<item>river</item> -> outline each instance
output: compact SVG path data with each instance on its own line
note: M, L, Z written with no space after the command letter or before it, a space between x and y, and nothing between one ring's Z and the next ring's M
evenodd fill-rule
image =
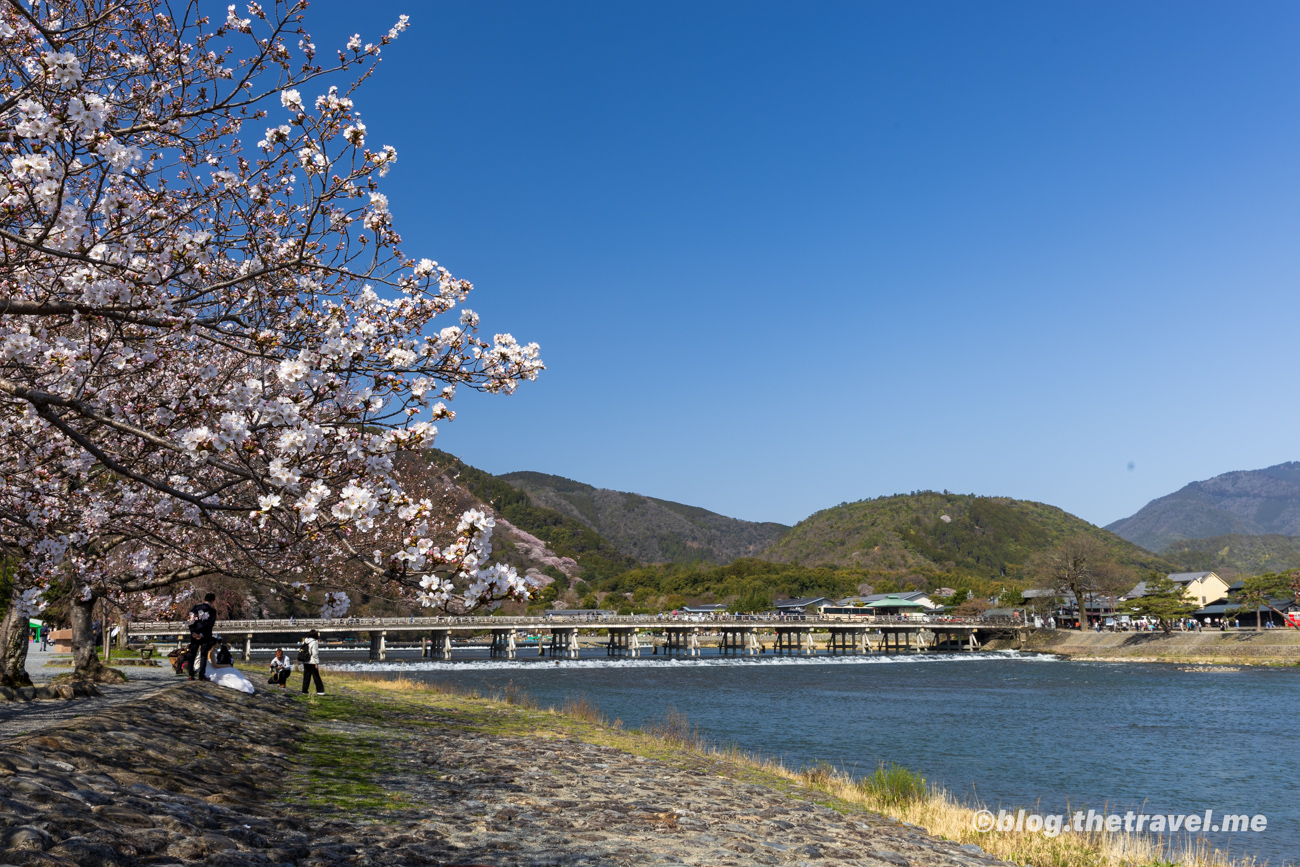
M555 664L552 660L411 661L341 665L349 669L389 671L491 691L513 683L546 704L561 705L567 697L585 694L609 718L634 728L661 716L670 704L685 713L707 739L800 765L821 761L867 773L883 760L907 766L958 795L977 798L993 809L1023 807L1048 813L1091 808L1121 813L1130 808L1149 814L1231 813L1267 816L1267 829L1260 833L1205 835L1212 843L1237 855L1259 855L1274 866L1292 863L1300 853L1300 765L1294 739L1300 714L1300 678L1295 669L1248 667L1237 670L1192 671L1175 665L1067 661L1045 656L993 653L915 656L665 660L659 656L628 661L597 656Z

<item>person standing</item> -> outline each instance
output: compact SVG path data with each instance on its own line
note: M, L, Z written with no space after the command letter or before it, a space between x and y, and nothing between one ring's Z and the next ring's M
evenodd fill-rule
M190 632L191 640L186 653L190 681L195 679L195 661L197 656L199 665L198 672L199 679L206 679L207 656L214 643L212 635L217 615L216 609L212 604L216 598L215 594L207 593L203 602L192 607L187 622Z
M307 695L309 683L314 681L316 694L323 694L325 691L319 671L320 658L319 653L319 632L313 628L304 640L299 652L299 657L303 665L303 674L302 693Z

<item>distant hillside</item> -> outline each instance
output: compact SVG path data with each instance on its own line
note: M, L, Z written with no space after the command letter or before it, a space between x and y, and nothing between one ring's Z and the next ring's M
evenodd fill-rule
M1176 542L1163 551L1161 555L1186 571L1215 571L1227 579L1273 572L1282 572L1300 568L1300 537L1279 535L1253 535L1231 534L1220 536Z
M1100 539L1121 563L1138 570L1167 570L1171 564L1115 535L1050 505L1013 499L931 492L919 492L848 503L818 512L801 522L764 552L764 559L790 563L891 571L914 571L924 576L942 572L984 577L1021 578L1023 567L1033 554L1078 533L1086 533Z
M513 472L496 477L526 493L533 504L555 511L581 523L595 531L625 555L646 563L687 563L697 560L719 564L759 554L790 528L776 523L757 523L726 517L704 509L641 495L598 488L562 477L533 472Z
M1260 470L1229 472L1205 481L1194 482L1174 493L1152 501L1132 516L1112 523L1105 528L1148 550L1161 551L1179 541L1235 534L1300 536L1300 462L1289 462Z
M518 529L540 540L556 555L576 560L582 580L593 580L619 574L639 564L581 521L534 502L528 493L484 471L464 463L454 456L436 449L429 449L425 453L427 467L445 476ZM496 547L500 558L513 565L512 556L526 557L526 540L510 543L506 533ZM558 577L552 571L544 570L553 577Z

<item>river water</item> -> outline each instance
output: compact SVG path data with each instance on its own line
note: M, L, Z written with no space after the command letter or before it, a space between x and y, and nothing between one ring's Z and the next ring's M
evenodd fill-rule
M780 658L608 659L602 655L559 663L538 659L435 662L416 660L338 666L392 672L486 690L520 686L544 704L561 705L568 696L586 695L608 717L635 728L662 716L670 704L685 714L708 739L800 765L821 761L865 773L882 761L901 763L960 796L976 798L993 809L1022 807L1048 814L1084 809L1155 814L1231 813L1267 816L1267 829L1260 833L1205 835L1213 843L1238 855L1261 855L1274 867L1300 860L1300 764L1295 741L1300 714L1300 674L1294 669L1187 670L1173 665L1068 661L1045 656L994 653L897 657Z

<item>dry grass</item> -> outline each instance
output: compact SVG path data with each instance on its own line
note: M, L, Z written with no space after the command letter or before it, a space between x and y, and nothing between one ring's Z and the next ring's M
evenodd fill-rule
M764 767L772 773L820 789L841 802L923 827L933 835L963 843L975 843L989 853L1014 862L1042 867L1160 867L1179 864L1188 867L1256 867L1254 858L1236 859L1226 856L1201 841L1190 841L1170 847L1166 841L1144 835L1117 833L1075 833L1054 837L1028 832L976 832L973 826L975 814L985 805L960 803L948 792L925 787L925 780L897 765L881 766L875 774L860 779L824 764L795 772L778 763L764 762Z
M605 718L596 705L584 694L567 697L564 704L559 712L563 715L579 721L598 725L605 723Z
M700 734L697 726L692 726L688 718L675 707L670 704L666 709L664 717L653 721L642 730L644 734L673 747L699 752L707 750L707 745Z

